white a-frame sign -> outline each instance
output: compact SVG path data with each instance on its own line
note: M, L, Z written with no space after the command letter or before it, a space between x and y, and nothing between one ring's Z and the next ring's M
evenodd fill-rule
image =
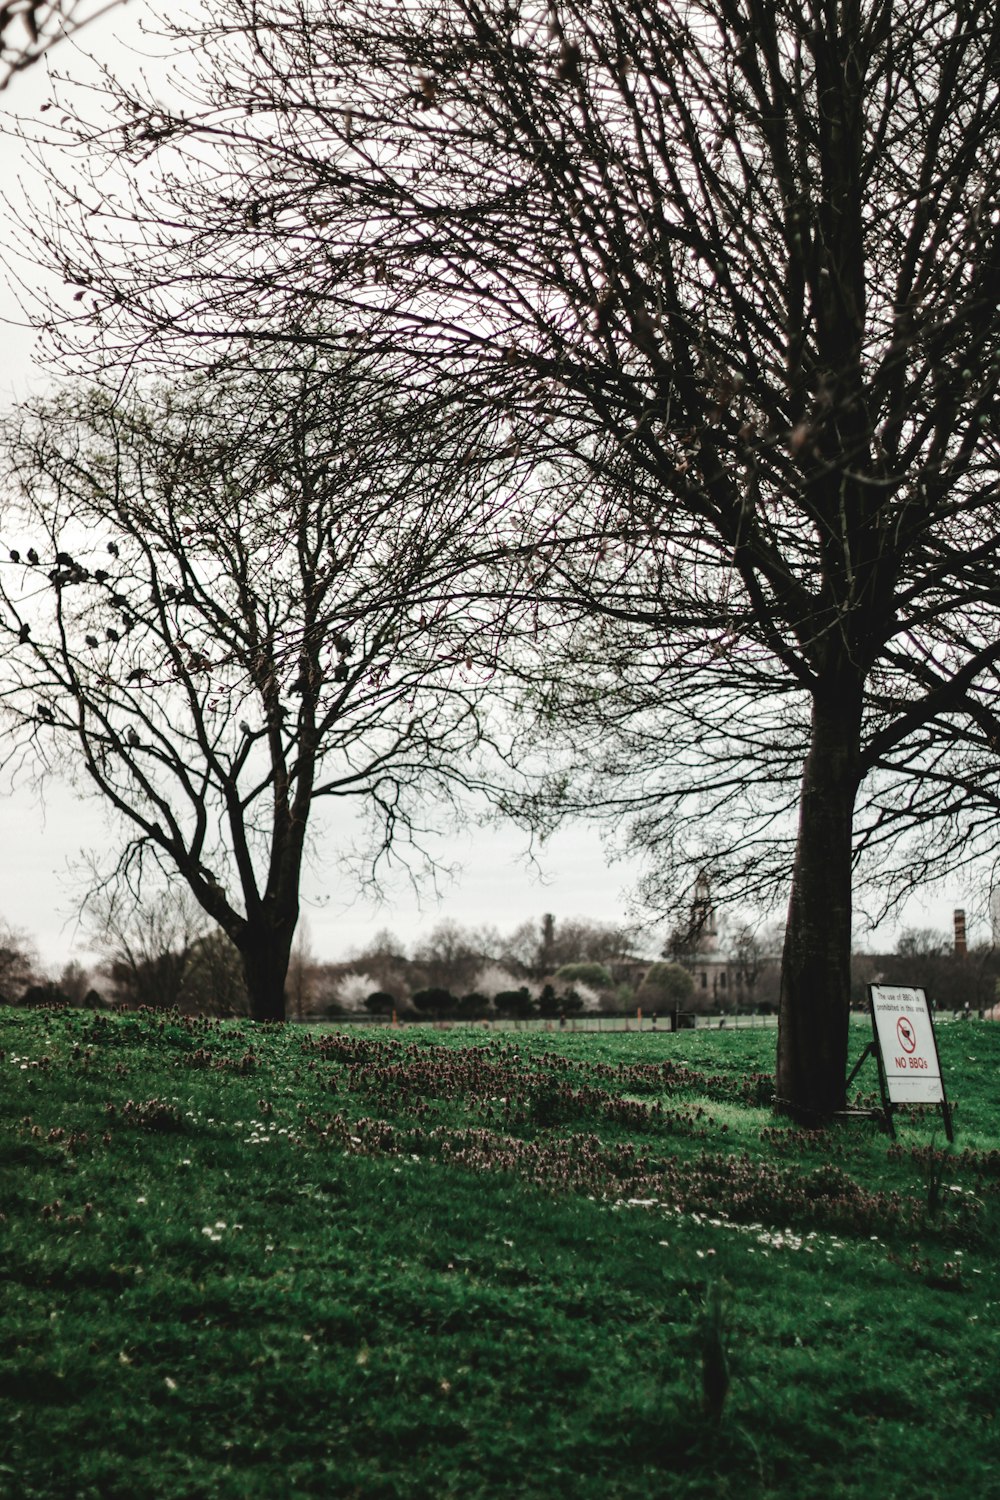
M947 1139L954 1140L951 1113L945 1091L932 1017L924 989L912 987L869 985L869 992L875 1051L879 1067L883 1103L890 1132L894 1134L892 1111L899 1104L928 1104L941 1106Z

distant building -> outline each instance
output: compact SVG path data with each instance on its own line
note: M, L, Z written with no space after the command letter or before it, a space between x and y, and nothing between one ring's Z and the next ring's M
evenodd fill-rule
M994 947L1000 947L1000 887L996 887L991 893L989 903L989 911L991 927L992 940Z
M701 872L696 883L691 909L690 927L691 940L685 963L694 978L695 990L692 1003L699 1008L714 1009L739 1008L748 998L744 966L737 960L725 956L720 948L718 922L707 873Z

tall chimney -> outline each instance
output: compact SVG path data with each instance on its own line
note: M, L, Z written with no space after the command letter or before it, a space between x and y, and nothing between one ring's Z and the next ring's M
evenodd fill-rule
M555 916L550 913L544 913L542 919L542 934L539 952L539 966L544 974L552 967L555 941Z
M959 958L967 957L966 927L965 914L964 909L954 909L954 955Z

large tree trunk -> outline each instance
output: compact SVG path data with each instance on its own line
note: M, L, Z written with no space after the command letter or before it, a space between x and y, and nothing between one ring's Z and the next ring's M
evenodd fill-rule
M283 1022L286 1018L286 981L294 929L294 922L289 929L286 924L274 930L262 924L254 924L239 944L251 1016L255 1021L270 1022Z
M803 771L800 816L782 964L776 1086L778 1108L806 1124L817 1124L845 1106L852 936L852 828L859 773L861 688L853 683L844 690L817 694L813 703L811 747Z

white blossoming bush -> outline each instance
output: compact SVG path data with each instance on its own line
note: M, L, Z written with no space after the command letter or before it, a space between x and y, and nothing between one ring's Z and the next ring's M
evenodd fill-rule
M582 1003L582 1013L598 1013L602 1007L600 994L587 984L577 981L571 987Z
M367 1014L365 1004L367 997L381 988L378 982L368 974L352 972L340 978L333 991L333 998L343 1009Z
M472 992L482 995L492 1001L498 993L515 991L523 986L529 989L534 998L537 994L538 986L515 977L501 965L494 963L488 963L480 970L471 987Z

